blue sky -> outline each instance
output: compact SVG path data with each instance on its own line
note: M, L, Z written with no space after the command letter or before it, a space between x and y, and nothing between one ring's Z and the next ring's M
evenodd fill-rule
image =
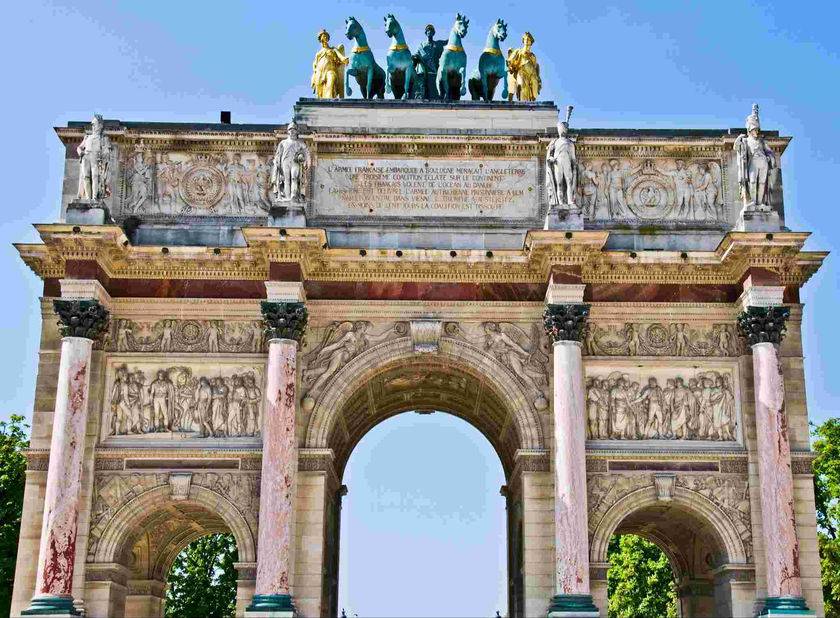
M217 121L219 110L232 110L234 122L284 122L296 98L307 95L316 34L322 26L332 33L334 43L343 42L343 18L352 14L366 27L371 47L381 63L388 43L381 26L384 13L393 12L401 21L410 46L416 46L428 21L445 37L457 9L470 17L470 31L464 42L471 71L491 24L500 16L509 23L509 44L517 44L523 30L532 31L542 70L545 99L575 106L574 127L683 127L712 128L741 126L753 102L760 103L763 126L795 137L783 159L787 224L791 229L813 231L807 248L834 250L840 240L836 183L840 154L840 46L835 29L840 17L840 3L715 1L699 2L494 2L427 0L421 3L351 2L246 3L147 1L127 3L89 1L78 3L29 0L4 7L4 34L0 39L7 94L1 99L4 139L0 154L3 206L0 216L0 268L7 302L0 332L6 352L0 359L0 387L6 396L0 419L15 411L31 416L40 325L37 300L41 284L18 259L11 242L36 240L30 223L56 220L64 155L51 127L99 113L124 120ZM454 484L444 492L432 478L438 463L402 478L398 474L419 442L447 446L434 449L436 459L455 455L461 469L491 478L499 466L485 442L479 449L469 428L453 429L442 414L416 420L412 414L377 429L361 443L347 476L353 479L346 514L344 547L359 547L359 540L389 544L393 558L365 561L359 548L351 554L356 575L349 578L349 587L364 586L394 570L420 594L436 594L454 577L437 565L453 563L470 543L496 543L498 528L464 525L485 507L501 508L497 480L488 481L486 497ZM837 370L840 332L833 319L838 297L836 255L803 290L807 392L811 418L818 421L837 414L840 390ZM362 529L374 518L369 501L410 488L413 499L378 512L391 525ZM498 582L467 572L483 589L472 608L485 614L497 606ZM379 587L375 601L393 613L406 609L406 596L396 584ZM444 523L423 518L428 500L433 499L443 512L455 513ZM346 584L341 592L356 611L376 611L357 602ZM439 554L418 560L417 552L435 546Z

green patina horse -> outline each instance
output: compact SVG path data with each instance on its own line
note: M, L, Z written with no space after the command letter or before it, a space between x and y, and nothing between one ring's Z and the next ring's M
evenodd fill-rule
M506 61L499 46L500 41L504 41L507 36L507 25L502 19L498 19L496 23L490 28L484 49L479 60L478 67L473 73L469 81L469 89L473 100L491 101L494 97L495 91L500 80L503 85L501 97L506 101L508 97L507 66Z
M355 44L350 56L349 68L345 72L345 92L347 96L353 95L350 85L350 75L354 76L358 84L363 98L371 99L375 96L384 100L385 82L385 72L376 62L367 42L366 36L360 23L353 17L347 17L345 32L348 39L354 40Z
M466 70L466 55L461 44L467 33L469 21L466 17L458 13L450 33L448 41L441 56L437 75L438 91L441 97L446 100L459 100L461 96L465 95L467 87Z
M385 32L393 40L387 55L387 64L385 90L388 93L393 93L395 99L407 99L411 98L416 77L412 55L406 43L401 26L393 14L388 13L385 17Z

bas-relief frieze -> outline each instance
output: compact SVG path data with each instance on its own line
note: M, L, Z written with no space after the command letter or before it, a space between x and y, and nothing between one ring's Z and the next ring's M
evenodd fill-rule
M101 436L104 443L200 439L258 439L261 429L264 380L264 362L247 363L217 359L173 358L165 362L110 357L107 364L105 399L103 407Z
M586 367L586 395L587 437L592 440L654 440L736 442L740 436L739 398L737 369L735 365L720 365L696 367L655 366L641 367L631 365L613 366L590 362Z
M751 511L749 496L749 485L747 479L733 475L706 475L676 474L674 483L676 487L696 493L714 504L721 509L732 524L744 546L748 560L752 559L753 548L751 526ZM655 476L648 474L587 474L587 485L588 520L590 540L608 511L623 498L636 491L650 487L656 487Z
M634 323L621 324L591 323L585 337L584 344L586 353L592 356L659 356L734 357L740 354L740 346L735 324L723 324L694 325L683 323Z
M102 535L121 508L137 497L151 490L164 486L171 486L171 473L131 473L125 474L97 473L94 482L94 493L87 556L89 561L94 560ZM189 485L204 487L228 499L247 521L252 533L256 536L259 507L259 495L260 477L258 473L192 472L190 476Z
M265 351L263 324L261 320L243 321L217 320L187 320L165 319L152 321L132 320L122 318L113 320L113 331L110 336L106 350L120 352L202 352L259 353Z
M123 191L118 214L123 217L138 216L148 219L182 216L212 216L245 217L265 216L271 205L269 190L272 158L251 152L203 153L168 152L151 152L140 145L126 157L123 166Z

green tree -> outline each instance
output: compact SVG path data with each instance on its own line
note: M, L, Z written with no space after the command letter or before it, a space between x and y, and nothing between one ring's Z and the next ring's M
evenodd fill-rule
M23 416L11 415L10 420L0 422L0 616L8 616L10 612L11 600L20 528L25 480L26 460L22 452L29 444L27 434L28 427Z
M817 455L813 465L815 498L822 577L826 616L833 617L840 617L840 418L833 418L815 428L813 448Z
M638 536L629 534L612 537L608 548L608 557L610 564L608 572L608 611L610 618L677 618L678 601L676 585L668 558L656 545Z
M234 537L230 534L213 534L201 538L191 543L177 556L169 574L165 610L166 617L189 618L227 618L234 615L236 599L236 583L237 575L233 564L238 561L238 553Z

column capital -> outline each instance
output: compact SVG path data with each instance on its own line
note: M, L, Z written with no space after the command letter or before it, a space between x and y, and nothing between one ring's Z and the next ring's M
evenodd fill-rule
M300 302L280 302L262 301L261 306L267 339L289 339L300 342L304 333L308 319L308 312L304 304Z
M59 319L59 329L63 337L80 337L95 340L106 331L110 317L107 309L99 302L95 300L73 300L55 299L53 303L54 309Z
M590 305L585 303L569 303L565 304L547 304L543 316L545 331L555 344L560 341L571 341L582 342L585 333L590 309Z
M781 306L747 306L737 319L739 333L747 342L750 346L760 343L769 343L780 344L786 331L786 321L790 314L790 308Z

